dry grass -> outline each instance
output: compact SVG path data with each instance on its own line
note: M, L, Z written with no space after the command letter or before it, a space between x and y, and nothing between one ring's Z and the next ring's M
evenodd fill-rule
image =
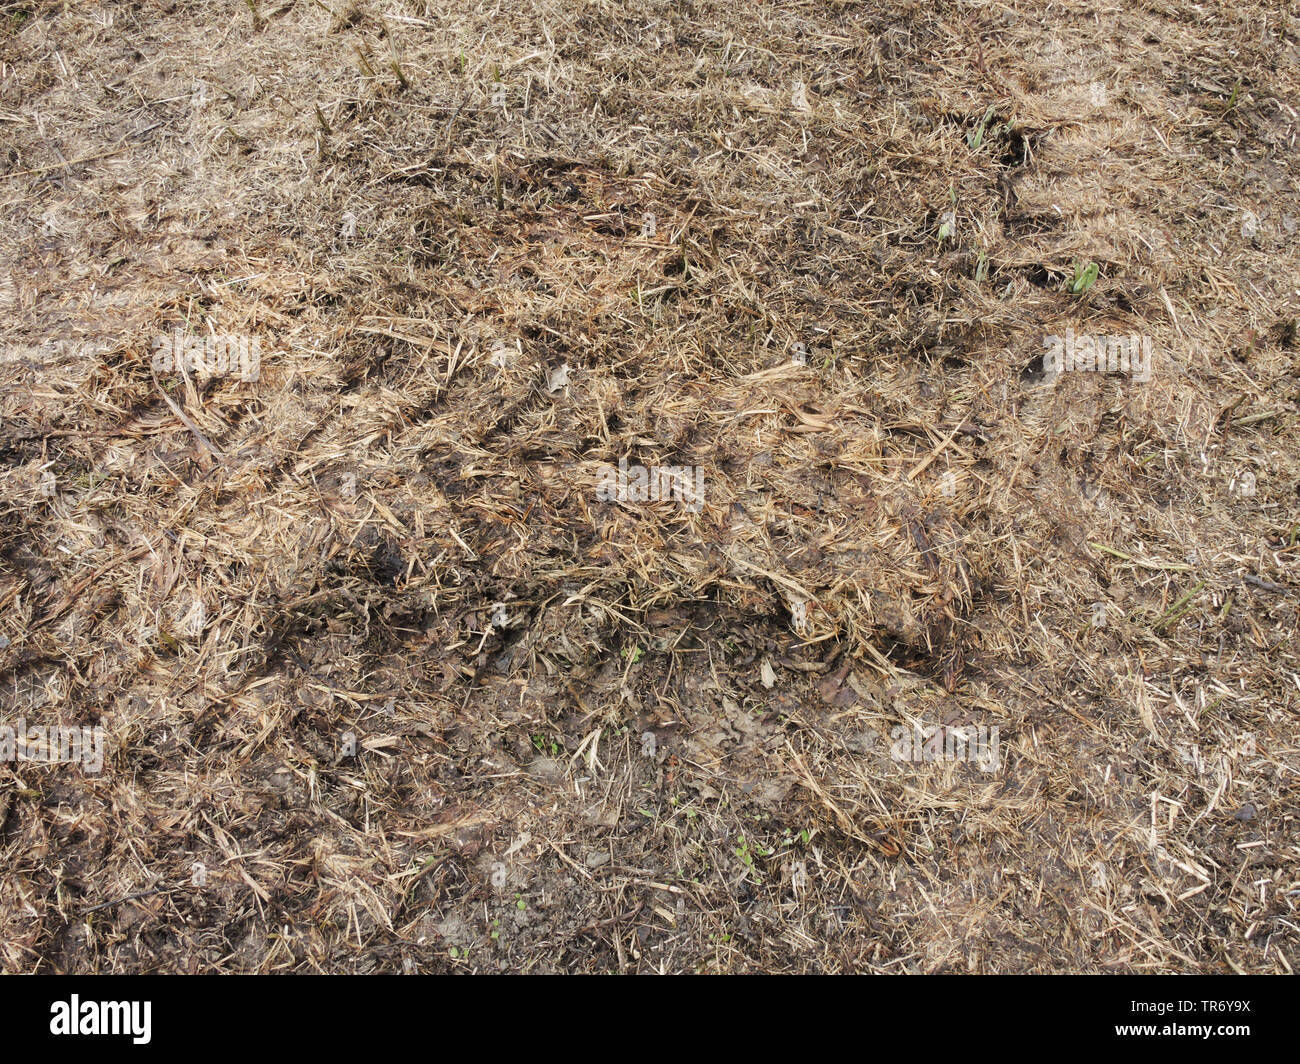
M1297 954L1297 310L1297 19L1290 2L1149 3L911 2L476 4L407 0L178 3L0 3L0 722L103 724L110 752L104 770L0 762L0 967L7 971L1291 971ZM172 328L261 339L260 380L154 378L150 345ZM1156 363L1150 382L1087 372L1039 379L1044 336L1066 331L1149 336ZM999 728L1001 768L892 761L871 737L910 724ZM600 469L620 461L704 468L704 508L599 501ZM1090 261L1100 279L1080 296L1065 281Z

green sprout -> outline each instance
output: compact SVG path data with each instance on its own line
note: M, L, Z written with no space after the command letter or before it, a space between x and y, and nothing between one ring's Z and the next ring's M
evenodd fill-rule
M1094 262L1089 262L1086 267L1081 267L1079 263L1074 264L1074 273L1068 284L1068 290L1075 295L1081 295L1086 294L1098 278L1099 272L1099 265Z
M978 126L967 135L968 146L973 150L978 150L982 143L989 125L996 116L996 105L990 105L986 111L982 120Z
M1233 109L1236 105L1243 82L1240 76L1236 82L1232 90L1226 105L1225 114Z

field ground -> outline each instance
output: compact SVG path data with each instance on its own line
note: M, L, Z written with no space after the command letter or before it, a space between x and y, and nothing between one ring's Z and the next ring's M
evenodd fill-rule
M103 726L104 766L0 761L0 969L11 972L384 971L1291 972L1298 955L1300 392L1297 364L1300 23L1291 0L614 2L32 0L0 7L0 724ZM157 371L159 336L252 338L261 375ZM1152 372L1041 372L1050 336L1145 341ZM603 497L602 477L620 462L700 472L704 504ZM894 756L898 735L952 736L996 727L998 762Z

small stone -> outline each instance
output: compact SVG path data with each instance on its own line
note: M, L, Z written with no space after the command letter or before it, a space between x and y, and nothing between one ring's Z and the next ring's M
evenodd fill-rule
M870 755L877 752L880 747L880 735L873 731L868 730L857 734L849 736L845 741L846 748L852 753L863 756Z
M548 392L552 394L560 391L569 385L570 377L570 366L565 362L561 367L552 371L549 377L548 384Z
M560 762L550 758L538 758L530 763L527 770L529 775L542 779L552 781L559 780L563 775L563 767Z

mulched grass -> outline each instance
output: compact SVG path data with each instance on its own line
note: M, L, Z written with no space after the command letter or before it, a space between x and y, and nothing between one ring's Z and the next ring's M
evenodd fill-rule
M0 762L0 965L5 971L1290 972L1296 955L1297 473L1297 20L1274 2L1080 4L918 2L467 4L417 0L173 3L0 4L0 720L104 726L105 769ZM259 379L154 373L153 342L173 331L260 339ZM1148 337L1153 374L1041 373L1046 336ZM604 501L597 486L618 463L703 469L705 505ZM889 757L897 729L999 729L999 766ZM1096 283L1069 290L1090 262Z

